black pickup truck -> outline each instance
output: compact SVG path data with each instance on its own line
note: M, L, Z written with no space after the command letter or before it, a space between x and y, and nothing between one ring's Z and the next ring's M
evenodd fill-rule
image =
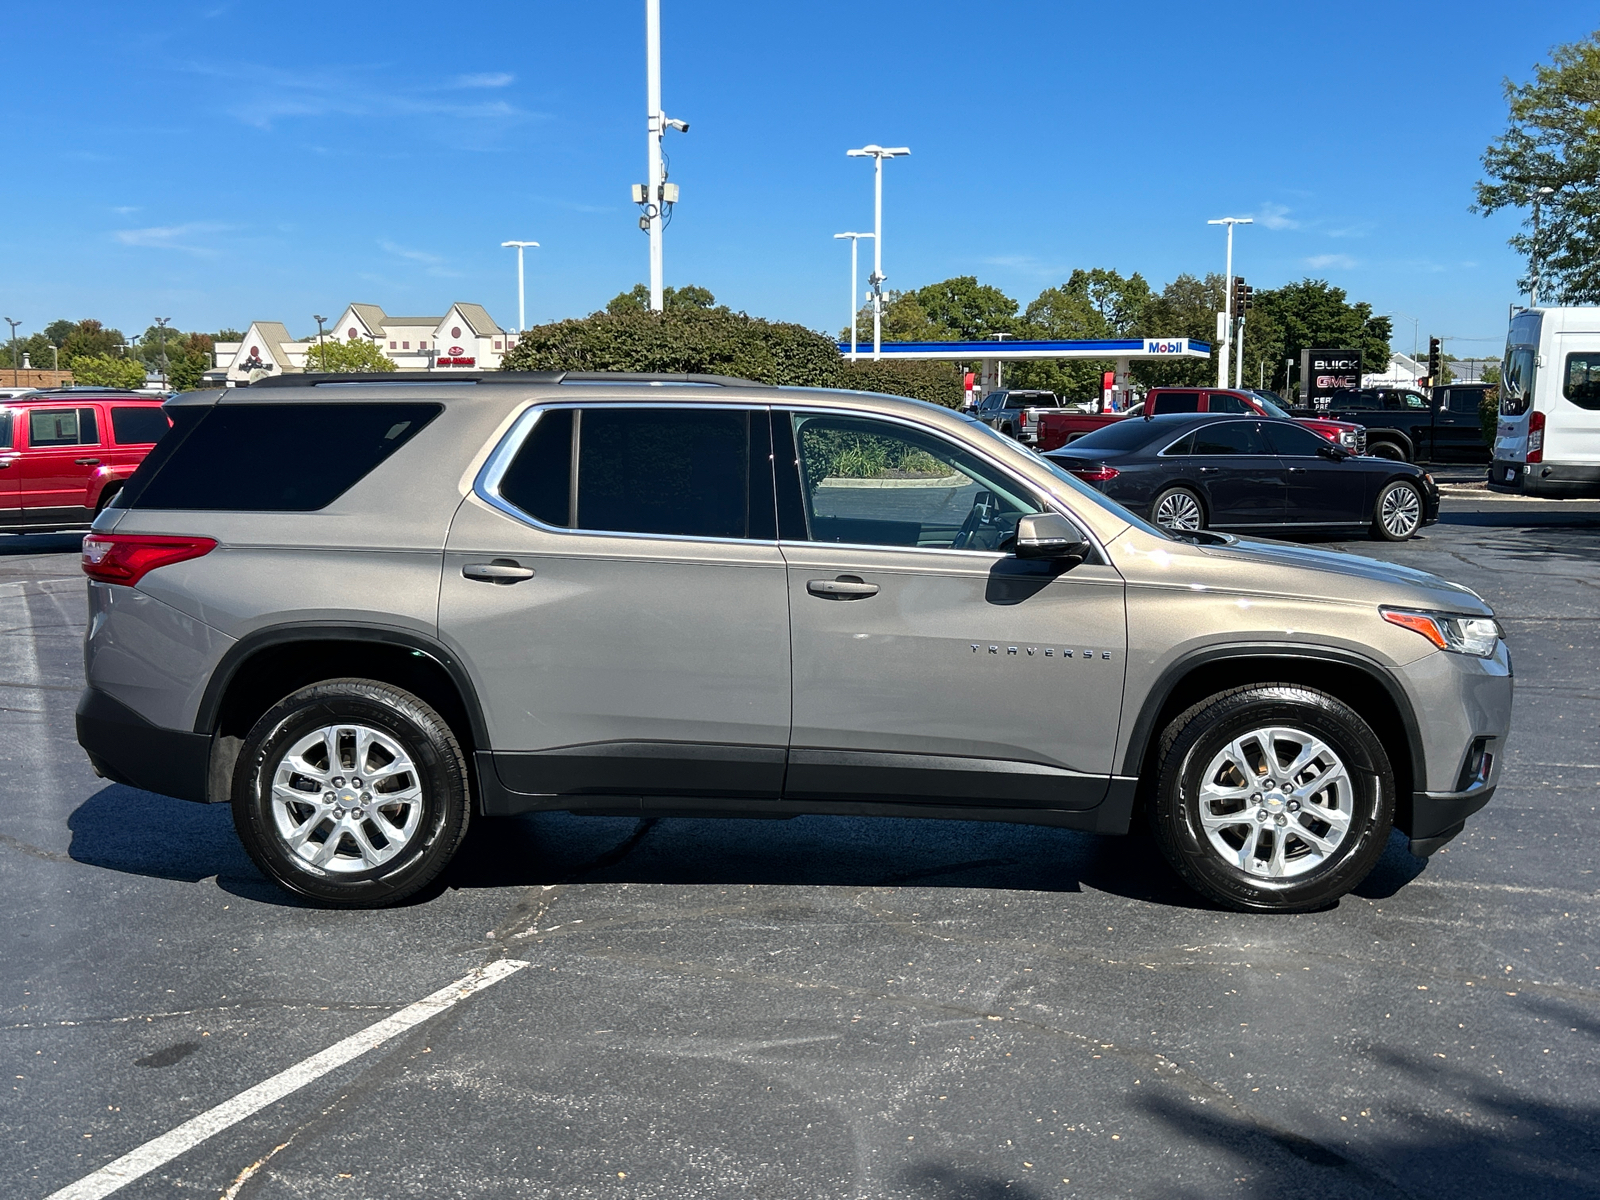
M1417 390L1380 388L1348 389L1336 393L1315 407L1298 406L1291 410L1296 415L1323 417L1360 424L1367 429L1367 454L1407 462L1488 462L1491 452L1483 439L1479 416L1480 399L1487 384L1447 385L1434 389L1432 398Z

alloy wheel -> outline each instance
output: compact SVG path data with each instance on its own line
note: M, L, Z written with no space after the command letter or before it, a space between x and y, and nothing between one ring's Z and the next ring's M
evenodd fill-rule
M1421 523L1421 499L1416 490L1409 485L1401 484L1388 489L1383 495L1379 517L1385 531L1396 540L1403 540L1414 535Z
M1202 511L1198 500L1188 492L1175 491L1161 497L1154 514L1155 522L1163 528L1187 531L1196 531L1202 528Z
M296 740L281 757L272 775L271 814L276 833L291 856L325 872L348 873L371 870L392 860L414 838L422 818L423 796L420 773L404 747L391 734L366 724L343 723L321 727Z

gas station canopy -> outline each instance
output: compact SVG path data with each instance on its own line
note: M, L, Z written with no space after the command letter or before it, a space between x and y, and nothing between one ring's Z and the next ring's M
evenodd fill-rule
M1134 338L1048 341L1004 340L882 343L880 358L885 359L918 360L962 360L1111 359L1210 358L1210 344L1186 338ZM872 357L870 345L858 343L857 359ZM850 354L850 343L841 343L839 348L846 356Z

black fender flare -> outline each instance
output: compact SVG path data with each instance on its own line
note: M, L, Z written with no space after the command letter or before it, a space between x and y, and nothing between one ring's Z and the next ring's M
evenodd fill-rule
M1427 779L1425 755L1421 733L1411 701L1389 671L1376 661L1354 652L1331 647L1308 646L1295 643L1254 643L1200 648L1179 657L1164 669L1148 692L1134 722L1120 774L1139 777L1152 739L1160 735L1155 723L1180 680L1199 667L1230 660L1245 659L1270 659L1336 663L1359 670L1381 687L1399 713L1411 759L1411 770L1414 786Z
M403 647L426 657L443 669L459 692L477 746L485 750L490 746L487 728L475 688L463 664L441 641L413 630L384 624L343 621L315 622L290 622L253 631L230 647L211 674L198 707L193 732L212 736L227 690L242 665L262 651L287 644L311 641L356 641Z

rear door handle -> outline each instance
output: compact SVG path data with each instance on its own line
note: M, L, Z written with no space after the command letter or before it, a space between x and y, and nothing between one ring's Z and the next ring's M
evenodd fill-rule
M1301 473L1305 473L1309 468L1291 466L1287 469L1290 474Z
M865 582L858 577L850 576L841 576L836 579L814 579L807 582L807 590L810 594L833 600L851 600L868 598L877 594L880 590L878 585Z
M502 585L508 585L535 577L535 569L523 567L513 560L497 559L489 563L467 564L462 567L462 575L468 579Z
M1198 469L1203 473L1212 473L1220 471L1222 468L1214 466L1202 466Z
M78 465L99 465L101 461L99 458L79 458L74 461Z

